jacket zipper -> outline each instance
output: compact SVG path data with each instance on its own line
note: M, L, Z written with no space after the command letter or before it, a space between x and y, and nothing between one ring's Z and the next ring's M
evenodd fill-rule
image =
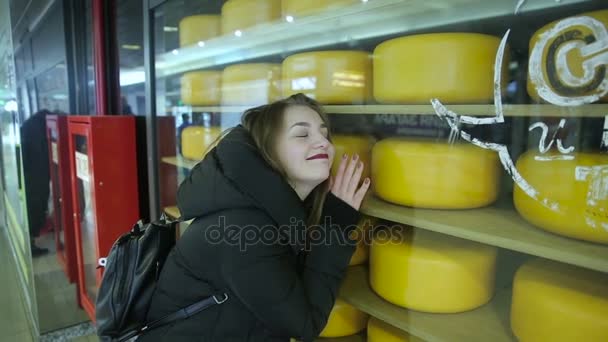
M120 273L121 274L125 274L125 271L128 271L129 265L129 254L131 247L130 249L131 240L128 240L127 243L128 245L122 259L122 269ZM119 283L119 286L117 296L119 300L119 303L124 303L123 299L126 286L127 283L129 279L121 279ZM128 275L127 273L127 278L131 278Z

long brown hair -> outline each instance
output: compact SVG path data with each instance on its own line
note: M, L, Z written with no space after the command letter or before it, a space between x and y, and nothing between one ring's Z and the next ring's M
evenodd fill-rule
M317 112L328 129L328 139L331 143L331 132L329 120L321 105L316 101L301 93L299 93L269 104L256 107L246 110L241 119L241 124L251 135L262 156L269 166L287 180L287 175L285 170L280 163L276 151L278 133L282 128L284 118L284 114L287 108L294 106L305 106ZM318 224L320 219L325 198L329 185L329 180L326 180L313 189L306 202L309 204L309 211L306 224L311 225ZM209 148L214 146L231 130L227 130L221 134L216 141Z

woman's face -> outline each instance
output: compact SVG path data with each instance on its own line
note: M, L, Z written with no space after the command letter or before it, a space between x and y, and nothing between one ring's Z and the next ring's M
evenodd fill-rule
M277 138L277 156L288 177L288 181L294 186L299 187L296 191L301 190L308 192L328 178L330 174L330 170L335 153L333 145L327 139L328 129L318 113L305 106L291 106L286 109L282 127Z

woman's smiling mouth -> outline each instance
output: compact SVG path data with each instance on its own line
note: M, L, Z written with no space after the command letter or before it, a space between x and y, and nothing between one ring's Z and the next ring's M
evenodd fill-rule
M323 153L321 154L317 154L312 156L306 159L308 160L323 159L327 159L329 158L328 154Z

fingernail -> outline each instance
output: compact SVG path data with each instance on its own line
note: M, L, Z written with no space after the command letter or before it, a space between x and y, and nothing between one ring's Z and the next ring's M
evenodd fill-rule
M344 152L342 159L346 159L347 158L347 154L345 153Z
M358 159L358 155L356 154L353 156L353 160L357 160Z
M359 162L357 166L359 168L361 168L363 166L363 162Z
M365 180L365 184L369 184L370 180L371 179L367 178Z

